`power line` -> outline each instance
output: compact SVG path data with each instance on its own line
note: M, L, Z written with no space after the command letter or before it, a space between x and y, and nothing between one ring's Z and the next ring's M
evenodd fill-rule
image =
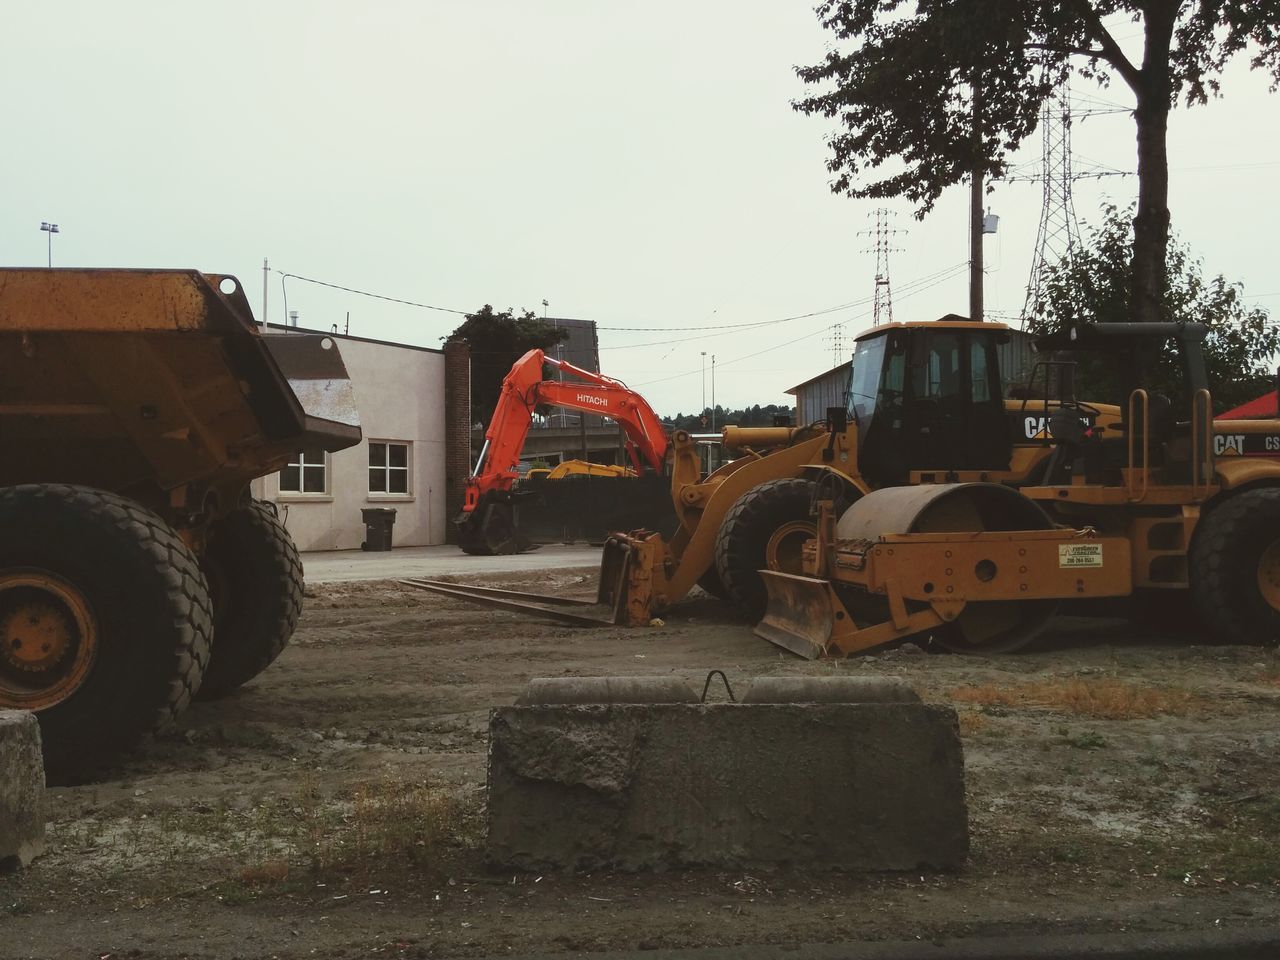
M824 315L838 310L861 306L874 302L875 297L868 297L860 300L810 313L786 318L754 322L743 325L728 325L734 329L739 329L772 326L798 319L804 319ZM665 338L661 340L639 343L602 346L600 350L634 349L653 346L663 346L707 339L720 334L712 333L699 333L691 336L675 339ZM904 291L910 291L922 284L929 283L938 278L947 279L961 268L967 267L967 263L961 263L908 282L899 288ZM710 330L724 329L723 327L710 327L701 329ZM597 329L617 330L617 328L597 327ZM668 330L672 328L655 328L659 330Z
M828 307L806 313L760 321L698 327L702 332L693 336L673 340L669 338L646 343L617 345L600 349L628 349L693 341L713 336L705 331L745 330L818 317L842 310L862 306L873 301L872 297L857 300ZM325 287L397 304L465 316L471 315L472 311L458 310L390 296L291 273L276 270L284 284L284 279L295 279ZM908 282L902 289L911 290L922 284L932 285L937 278L948 279L962 264L958 264ZM597 324L595 329L619 332L672 332L682 328L662 327L620 327Z
M276 270L283 279L290 278L379 300L436 311L466 316L472 311L447 308L375 293L343 285Z
M1280 161L1260 161L1243 163L1210 165L1170 168L1170 172L1194 172L1265 167L1279 165Z
M718 366L726 366L741 362L811 338L825 333L829 328L824 326L812 332L790 339L784 343L772 345L763 349L719 363ZM968 261L955 266L929 283L918 286L909 292L898 294L901 301L963 274L969 270ZM637 383L636 386L649 386L699 374L700 370L695 369L661 378ZM848 319L864 318L870 315L867 310Z
M339 284L277 270L283 280L289 278L295 279L325 287L384 301L425 309L466 316L474 312L443 307L377 293ZM796 316L752 322L706 326L698 327L705 330L745 329L818 316L859 305L864 301L855 301ZM664 327L625 327L601 325L597 323L597 330L609 330L621 332L664 332L680 328Z

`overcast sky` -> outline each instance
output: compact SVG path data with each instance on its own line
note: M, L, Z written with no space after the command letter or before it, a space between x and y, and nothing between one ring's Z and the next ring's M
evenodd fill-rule
M638 387L663 414L701 407L703 351L716 358L715 397L724 406L787 401L784 390L834 365L832 325L841 325L846 353L852 335L869 326L874 267L867 230L875 204L833 196L827 188L825 122L795 114L788 104L805 93L792 68L818 61L828 41L806 0L654 0L630 4L597 0L416 1L103 2L7 4L0 53L6 100L6 148L0 156L0 263L44 265L44 219L61 225L52 247L55 266L179 267L238 274L261 314L263 257L280 271L465 312L489 303L597 320L603 370ZM1173 114L1170 131L1171 205L1175 229L1216 272L1245 282L1247 298L1280 308L1275 231L1280 218L1280 101L1242 60L1227 73L1223 101ZM957 186L922 223L899 203L891 272L896 320L967 312L967 189ZM462 319L454 314L394 305L289 279L286 296L303 325L327 329L350 314L354 334L436 346ZM1015 316L1022 304L1041 203L1038 184L999 185L988 201L1002 221L988 247L987 308ZM1075 151L1092 164L1133 170L1133 121L1118 113L1085 118L1075 125ZM1137 190L1132 176L1077 183L1076 212L1088 222L1105 196L1125 205ZM1077 82L1076 94L1131 104L1122 84L1101 92ZM269 318L284 319L281 277L271 273ZM1140 28L1121 22L1115 32L1133 46ZM776 320L746 332L705 328ZM1039 137L1017 159L1035 164ZM819 317L783 319L855 303Z

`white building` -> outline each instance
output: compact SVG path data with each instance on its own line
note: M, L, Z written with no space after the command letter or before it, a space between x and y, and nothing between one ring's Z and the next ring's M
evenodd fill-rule
M352 382L363 434L360 444L330 455L318 450L301 452L284 470L255 482L254 495L276 503L283 521L301 551L359 549L366 536L361 509L384 506L396 510L392 542L398 546L444 544L448 522L446 492L446 357L443 351L329 333L336 341ZM271 336L290 336L284 328L272 328Z

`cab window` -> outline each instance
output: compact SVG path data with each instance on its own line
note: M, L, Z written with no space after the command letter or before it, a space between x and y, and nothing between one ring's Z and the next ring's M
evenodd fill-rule
M961 396L960 339L956 334L934 334L915 342L923 347L913 364L912 375L912 396L917 399L955 400Z
M973 402L986 402L991 400L990 379L987 352L987 342L982 338L974 337L970 342L970 362L971 396Z

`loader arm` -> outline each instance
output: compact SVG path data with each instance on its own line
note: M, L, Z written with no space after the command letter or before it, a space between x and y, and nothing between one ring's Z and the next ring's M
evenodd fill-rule
M646 467L661 474L670 443L662 422L645 399L620 381L546 356L539 348L524 353L506 376L477 461L467 484L462 512L456 519L464 551L471 553L518 552L522 548L513 526L508 495L518 475L518 462L536 410L541 405L598 414L616 420L627 435L627 453L637 473L643 473ZM545 365L553 367L574 380L546 380L543 375Z

